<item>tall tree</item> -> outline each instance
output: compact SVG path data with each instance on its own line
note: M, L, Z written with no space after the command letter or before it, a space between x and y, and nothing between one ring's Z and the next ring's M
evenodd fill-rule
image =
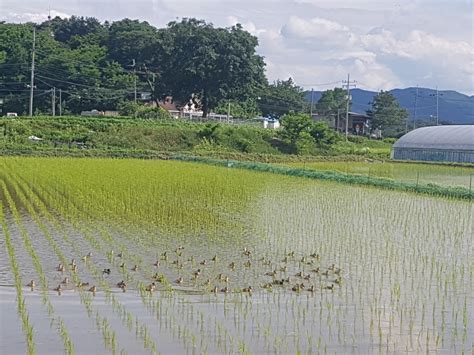
M180 22L172 22L168 25L167 33L170 37L169 43L171 47L168 51L169 70L161 74L162 80L167 84L174 99L182 103L186 103L192 100L197 106L202 108L204 117L223 100L242 99L251 94L264 80L264 63L262 57L256 54L257 38L247 32L239 25L228 28L216 28L206 22L194 19L184 19Z
M402 127L408 116L408 111L400 106L400 105L396 98L389 92L381 91L374 98L371 109L366 112L371 118L371 129L381 129L382 131L393 130Z
M332 90L327 90L323 92L321 97L318 101L316 105L316 110L320 115L325 116L337 116L338 112L342 112L346 110L346 96L347 94L345 90L341 88L335 88Z
M308 105L303 89L294 83L293 79L291 77L287 80L278 80L271 84L264 86L260 93L258 104L262 112L266 116L272 116L279 117L291 112L302 112L307 111Z

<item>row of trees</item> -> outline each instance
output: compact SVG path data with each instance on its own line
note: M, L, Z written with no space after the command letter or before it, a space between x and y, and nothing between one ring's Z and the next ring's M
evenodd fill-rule
M227 28L215 28L212 24L192 18L171 22L164 28L156 28L145 22L127 19L101 23L96 18L72 17L67 19L55 18L36 26L36 48L35 107L37 111L47 113L51 111L52 88L56 88L56 95L61 91L61 106L64 112L76 113L89 109L113 110L134 99L135 83L138 92L149 92L155 103L170 95L179 106L191 102L203 110L205 116L212 110L218 113L230 113L234 116L250 118L260 115L280 117L290 112L310 112L310 105L303 89L294 83L292 79L268 82L265 76L265 65L262 57L257 54L258 39L238 25ZM28 109L29 83L34 24L14 24L0 23L0 97L4 98L3 110L26 113ZM389 93L381 92L375 99L369 113L372 117L372 126L384 128L401 125L407 114ZM330 116L346 110L346 93L342 88L325 91L313 110L323 116Z
M266 86L263 58L255 53L259 41L239 25L228 28L215 28L210 24L194 19L184 19L180 22L170 22L166 28L158 29L145 22L126 19L112 23L101 24L97 19L72 17L67 19L55 18L37 26L36 47L36 91L38 96L49 96L46 91L53 87L61 89L68 109L74 112L90 108L111 109L116 107L120 101L133 98L135 79L138 90L151 92L152 100L157 101L166 96L171 96L179 103L195 102L206 114L224 99L242 101L256 97L258 91ZM27 110L23 98L27 95L32 47L33 24L12 24L0 23L0 58L2 91L9 96L6 104ZM45 110L49 105L45 100L37 99L38 109Z
M156 28L145 22L126 19L111 23L100 23L96 18L72 17L67 19L55 18L36 26L36 45L35 106L39 112L49 112L51 105L51 89L61 90L63 109L73 113L93 109L116 109L122 101L134 100L135 82L138 92L149 92L153 101L157 102L170 95L178 105L192 102L203 110L205 115L215 108L219 112L227 112L229 102L233 112L243 117L254 117L259 113L280 115L293 110L301 110L306 103L303 91L290 79L269 84L265 76L263 58L255 52L259 41L239 25L226 28L216 28L211 24L195 19L184 19L179 22L171 22L164 28ZM31 61L34 24L14 24L0 23L0 95L5 98L4 109L26 113L28 106L30 66Z

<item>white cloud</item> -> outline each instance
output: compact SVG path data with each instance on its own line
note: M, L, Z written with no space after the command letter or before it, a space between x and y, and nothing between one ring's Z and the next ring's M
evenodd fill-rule
M474 49L472 26L473 15L471 0L434 1L430 0L399 0L395 1L369 0L138 0L132 2L124 0L63 0L53 6L52 15L66 17L70 14L96 17L103 21L120 19L125 17L142 19L160 27L177 18L188 17L200 18L219 26L229 26L239 23L259 39L259 53L264 56L267 64L267 73L270 80L292 76L298 83L305 84L335 82L344 79L348 73L364 87L372 89L388 89L393 87L420 86L438 87L474 94ZM38 0L0 0L0 20L11 22L44 21L47 17L47 7Z
M48 18L49 13L52 18L58 16L62 18L67 18L71 15L61 12L56 11L51 9L51 12L46 11L39 13L33 13L25 12L21 13L11 12L7 13L6 18L11 22L24 23L28 22L39 23L46 21Z

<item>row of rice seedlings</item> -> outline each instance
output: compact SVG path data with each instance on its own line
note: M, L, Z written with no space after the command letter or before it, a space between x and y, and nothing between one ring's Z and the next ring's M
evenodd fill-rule
M86 295L80 286L78 289L81 299L87 310L89 316L94 315L96 319L96 324L102 335L104 340L104 344L114 352L116 351L116 334L110 327L108 320L100 315L98 311L92 313L91 302L92 300L89 294ZM108 285L102 278L102 273L99 269L94 267L92 263L86 262L85 264L94 277L96 281L98 281L106 293L106 300L111 301L112 308L115 312L119 308L120 304L110 292ZM29 198L33 200L37 207L41 209L44 215L63 233L63 229L55 218L49 212L39 198L35 195L33 191L30 191ZM48 240L52 238L49 232L42 222L39 220L31 206L28 206L30 213L42 230L44 234L48 236ZM68 261L57 246L55 250L63 265L68 265ZM73 280L74 284L82 284L76 273L72 273L71 276ZM150 339L145 339L145 343L156 353L156 345L148 340ZM74 242L64 234L67 242L72 246L73 250L78 250ZM121 314L123 320L123 313L127 311L122 308ZM127 319L132 315L127 312Z
M4 220L3 204L0 199L0 223L2 226L3 233L5 237L5 242L9 258L11 269L14 277L17 296L17 306L19 315L22 321L22 326L26 336L27 352L29 354L35 354L34 329L29 320L22 288L23 286L18 264L15 255L14 248L11 242L10 234L5 219Z
M404 261L401 265L406 266L407 266L406 271L408 275L415 273L416 274L420 274L421 276L420 280L422 284L418 283L418 284L412 282L408 284L410 287L410 294L418 297L420 290L427 289L429 290L431 286L429 282L427 282L428 278L428 273L425 271L430 270L429 267L432 262L428 263L427 261L432 259L426 259L424 253L418 253L422 250L418 246L413 249L415 253L408 255L410 257ZM384 277L385 273L383 265L388 265L388 269L392 269L393 263L392 259L389 263L384 264L378 269L376 273L369 273L374 275L375 280L370 284L374 286L377 285L377 288L371 289L370 291L375 291L375 294L378 294L378 298L380 298L384 283ZM351 247L347 247L344 245L339 243L339 238L337 243L333 243L332 239L328 239L325 243L328 247L327 250L334 250L330 252L332 253L342 255L344 255L340 253L347 250L357 251L358 248ZM380 265L380 263L370 259L363 255L362 258L359 256L355 256L358 253L351 253L357 258L358 263L367 259L367 266L369 270L375 265ZM345 231L332 231L327 229L327 225L323 227L325 233L331 235L346 235ZM379 254L379 251L386 251L392 249L393 251L393 245L388 247L390 248L385 247L378 249L373 249L378 251L375 253L371 253L371 248L365 248L365 250L369 252L370 255L375 255ZM453 272L448 274L449 277L458 278L459 275L462 280L464 278L463 273L461 268L461 272ZM298 200L298 213L301 214L301 205L304 204L304 200ZM329 214L334 216L334 212L331 207L331 209L321 208L321 210L327 210ZM417 306L422 309L421 321L421 325L423 325L423 314L426 315L426 311L423 311L423 307ZM274 209L270 209L269 216L274 216L276 220L278 220L278 215L275 216L271 213L275 211ZM393 257L393 252L388 253L390 254L383 256L384 259ZM272 206L279 205L273 201L268 205ZM393 210L397 211L404 210L394 206ZM353 256L347 254L349 261L353 260ZM292 231L291 233L294 235L299 235L299 232ZM462 294L463 290L459 290L454 294ZM459 240L465 243L466 239L462 240L464 239L459 238ZM466 280L472 286L472 277L470 281ZM395 267L396 266L400 265L399 261L395 263ZM285 215L288 215L288 209L285 210ZM463 228L462 220L460 220L461 226L459 227ZM385 231L379 231L382 236ZM425 240L417 241L418 242L425 243ZM423 285L425 282L427 286L425 289ZM374 310L379 308L378 306L374 306ZM383 310L382 315L386 308L384 307L381 309ZM379 317L378 310L375 315ZM369 220L366 225L371 225ZM450 287L444 287L446 291ZM354 267L350 267L349 269L354 270ZM380 275L380 279L379 277L375 277L375 276ZM343 226L348 224L340 224ZM403 276L403 278L407 278L407 276ZM370 217L370 212L367 216ZM420 234L425 236L425 233ZM353 239L348 241L353 242ZM437 203L433 201L434 205ZM291 212L290 215L294 215ZM311 234L315 234L313 231ZM466 234L464 234L464 238L465 238ZM426 245L432 245L431 243ZM442 282L441 285L445 285ZM448 236L450 234L445 234ZM316 231L316 235L318 234ZM339 248L343 248L342 250ZM375 301L378 299L374 299ZM270 224L273 225L274 223ZM389 272L393 273L392 271Z
M402 182L417 182L425 184L434 183L446 186L457 186L469 187L470 177L472 174L472 169L467 167L462 167L444 166L432 164L426 164L391 162L356 162L327 161L323 162L312 162L282 163L277 165L324 171L336 171L348 174L354 174L387 178Z
M148 224L161 225L164 229L176 225L184 225L197 233L203 228L211 230L216 228L224 222L213 210L213 206L223 204L230 207L241 209L242 203L251 198L253 192L244 188L245 181L240 177L250 174L247 172L233 173L229 176L218 174L210 176L209 172L218 169L195 164L170 162L155 162L151 165L141 161L128 161L122 166L111 160L90 160L82 162L69 159L55 161L50 159L38 160L17 160L13 162L20 165L25 174L29 174L32 183L47 183L61 196L67 209L69 199L78 201L96 216L110 221L123 219ZM155 174L164 175L161 184L154 183L145 176L136 175L135 171L139 171L145 167L150 170L151 177ZM189 176L183 175L184 179L177 180L173 177L184 168L187 170ZM181 190L184 192L176 195L172 192ZM116 180L116 174L120 174L122 179ZM148 196L156 196L151 202ZM174 204L168 204L169 200L174 200ZM203 208L204 200L208 207ZM170 219L175 222L170 226ZM263 181L258 184L263 187ZM52 170L54 176L50 177Z
M101 232L105 239L109 242L113 241L112 237L102 230L102 232ZM139 288L142 294L143 294L144 289L144 285L140 282L139 284ZM122 253L123 255L121 260L125 260L126 259L128 255L126 251ZM141 261L137 261L135 257L134 263L139 265L141 266ZM122 246L124 245L120 245L118 250L127 250ZM126 280L131 280L127 272ZM113 244L109 244L109 247L115 247L117 246ZM87 232L83 230L82 232L87 234ZM99 270L95 271L99 273ZM151 275L151 270L149 272ZM142 270L142 267L139 269ZM144 333L146 334L146 330ZM130 319L129 316L128 319Z
M33 261L34 266L40 278L40 282L42 287L42 299L47 308L48 313L51 318L57 322L59 332L64 344L64 350L69 354L73 354L74 352L73 346L69 335L61 318L54 314L54 309L49 298L48 291L48 287L46 277L41 265L41 263L37 254L32 246L28 233L23 225L20 215L18 211L7 187L3 180L1 182L3 192L10 210L18 226L23 239L25 248L27 249ZM24 204L26 202L21 194L18 195ZM11 182L13 186L15 186L15 182Z
M17 193L35 221L38 225L49 242L53 244L53 249L63 265L68 265L68 261L65 257L60 249L54 241L52 236L46 227L37 215L32 205L28 201L33 200L37 208L47 216L52 217L42 203L34 193L28 194L28 198L23 194L27 194L26 186L21 184L18 186L24 190L17 190ZM99 312L92 313L91 305L92 299L84 291L80 286L78 290L82 304L86 307L88 317L95 316L97 326L103 336L104 344L111 349L114 353L117 351L116 334L110 327L107 319L101 316ZM69 340L68 345L71 351L73 351L72 343L67 335L63 321L59 318L59 328L61 335ZM77 285L82 283L78 276L75 272L71 272L71 278L73 283ZM58 227L57 221L55 221L54 217L48 220ZM65 240L71 244L71 240L67 236L67 234L63 234Z
M358 300L369 299L369 320L371 324L377 325L377 337L386 336L388 340L392 335L384 335L381 325L385 317L389 317L389 327L396 323L387 313L387 295L390 302L395 298L391 292L385 294L383 285L390 285L395 281L402 286L399 291L394 292L399 303L400 324L408 324L411 334L416 331L420 334L427 332L418 332L416 324L422 324L430 307L424 307L417 301L422 295L424 304L428 304L427 293L421 291L425 289L430 290L428 272L430 263L426 262L425 253L420 252L419 246L424 244L429 245L430 239L426 238L421 239L416 243L412 243L408 236L403 237L409 244L413 253L400 252L389 239L381 238L381 242L370 240L362 244L346 236L348 231L331 225L324 232L329 235L339 235L343 238L335 239L329 238L323 243L321 249L325 250L324 255L341 255L341 259L348 264L348 268L357 276L362 272L372 271L373 279L362 278L362 282L352 291L344 294L345 302L352 304L349 299L354 292L360 294ZM455 287L457 294L466 290L472 289L472 266L469 273L456 272L457 268L448 269L448 278L441 276L442 282L437 283L437 292L445 294L446 302L452 305L454 312L450 312L456 324L461 321L460 312L453 308L457 306L451 300L453 294L450 290ZM461 237L449 237L450 231L446 229L445 240L439 244L451 244L456 238L457 248L466 244L466 239ZM407 225L400 218L403 214L393 213L387 218L394 218L394 224ZM335 313L337 327L341 328L343 313ZM300 238L296 242L302 244L297 247L303 249L308 247L307 242ZM303 209L301 203L297 206L298 211L309 209L315 210L309 205L305 206L303 201ZM368 214L367 225L376 225L378 220L371 221L372 214ZM335 206L333 201L328 213L325 219L329 219ZM288 239L280 239L278 248L288 244ZM390 235L391 231L381 230L380 236ZM296 232L292 231L292 235L304 235L308 231ZM394 212L407 207L405 206L393 206ZM377 259L380 255L380 260L388 261L385 268ZM367 306L362 302L360 308L362 313ZM343 338L345 326L338 331ZM413 274L417 277L410 277L408 283L402 281ZM361 233L372 232L366 228L361 229ZM428 211L427 215L435 215L436 211ZM275 208L271 208L269 215L274 215ZM325 210L328 206L322 205L319 210ZM422 229L420 236L427 235ZM386 208L382 206L381 210L385 213ZM335 192L335 196L340 196L340 192ZM421 308L421 312L411 311ZM412 232L417 233L416 229L409 231L408 233ZM419 342L420 336L413 341ZM435 256L439 251L434 249ZM355 195L354 201L360 197ZM387 249L387 253L379 253ZM461 317L468 320L469 316ZM407 299L406 295L413 295ZM386 289L392 290L393 286ZM457 341L452 336L451 340ZM405 197L399 201L405 201ZM354 251L348 254L348 250ZM459 280L457 275L461 275ZM462 284L460 280L465 280ZM440 227L439 223L436 228ZM437 272L442 275L441 271ZM450 308L440 307L446 309Z
M131 325L135 325L137 330L136 334L143 338L145 348L149 348L154 353L156 353L156 344L150 339L150 333L147 328L146 325L141 322L128 311L126 309L111 292L108 282L103 277L102 269L95 267L94 263L87 261L85 265L99 284L100 289L105 293L106 301L110 304L115 313L119 314L123 322L126 322L129 332L131 329ZM98 254L102 254L102 248L99 241L92 237L91 233L79 223L75 226L82 232L86 239ZM125 279L130 280L131 279L127 271L122 269L121 271L126 275ZM136 319L135 323L131 322L132 317Z

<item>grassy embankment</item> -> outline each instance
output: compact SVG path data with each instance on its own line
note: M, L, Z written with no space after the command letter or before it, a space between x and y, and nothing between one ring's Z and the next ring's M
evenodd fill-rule
M329 146L315 146L311 155L301 156L292 155L288 146L280 139L276 131L261 128L257 125L209 124L181 121L130 119L132 118L78 117L70 116L56 117L41 116L32 118L0 118L0 148L3 155L67 156L124 157L149 158L164 158L175 152L216 158L270 162L295 161L342 160L359 161L367 158L384 159L389 157L391 144L383 142L364 139L358 137L356 142L342 142ZM29 141L30 136L40 137L41 141Z

